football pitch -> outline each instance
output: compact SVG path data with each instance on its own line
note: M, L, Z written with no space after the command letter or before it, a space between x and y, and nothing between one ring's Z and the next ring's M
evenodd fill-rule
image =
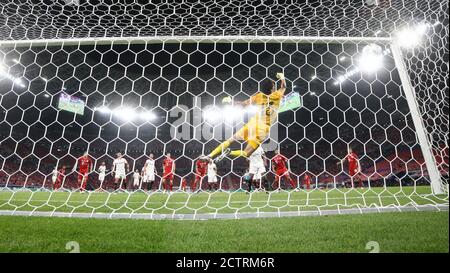
M0 211L6 212L60 212L64 213L133 214L147 213L156 214L230 214L268 212L276 212L342 210L353 208L364 208L395 207L430 205L448 205L448 196L431 195L430 186L418 186L416 187L396 187L364 189L339 189L311 190L271 192L253 192L249 194L243 191L227 192L220 191L214 192L187 193L178 191L170 193L156 192L134 192L130 193L122 192L115 193L103 192L60 192L24 190L14 191L4 189L0 191Z
M41 217L0 216L0 252L70 252L65 248L68 242L77 242L80 253L91 252L346 252L370 252L366 247L369 242L376 242L379 246L379 252L449 252L449 212L403 212L401 213L384 213L349 215L340 215L316 217L296 217L230 220L186 221L160 220L155 221L134 219L93 219Z
M66 247L67 242L76 242L80 247L80 252L370 252L366 247L369 242L377 242L381 252L448 252L449 217L448 211L436 211L398 212L316 216L244 219L184 220L106 219L88 218L0 216L0 252L67 252ZM6 190L0 191L0 211L7 212L17 211L34 212L41 211L83 213L126 213L130 214L149 213L160 214L205 213L236 213L272 211L344 209L348 207L393 206L393 207L443 204L448 206L448 197L431 195L430 187L390 187L392 188L311 190L298 192L288 191L266 193L256 192L249 194L242 192L202 192L197 194L178 192L170 194L158 192L114 193L98 192L83 193L76 192L14 191Z

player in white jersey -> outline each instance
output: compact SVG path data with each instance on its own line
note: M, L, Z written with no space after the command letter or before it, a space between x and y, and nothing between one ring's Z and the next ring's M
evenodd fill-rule
M151 190L153 186L153 182L155 181L155 176L157 173L155 166L155 164L154 155L151 153L146 161L142 170L143 183L145 183L145 187L144 185L143 188L147 187L147 190Z
M58 172L57 165L54 170L52 172L52 179L53 185L56 183L58 175Z
M103 190L103 188L102 188L106 175L106 163L104 162L102 162L98 169L98 173L99 173L98 177L98 181L100 182L99 190Z
M266 171L265 165L266 165L264 153L264 151L260 145L248 158L249 162L249 172L252 178L251 178L257 189L260 189L262 186L262 178Z
M113 167L112 174L114 175L115 181L115 190L122 187L122 183L125 181L126 183L126 175L129 171L129 165L126 159L122 157L122 153L118 153L116 158L113 162ZM120 184L118 184L118 183L120 179Z
M140 184L141 176L138 170L139 169L136 169L133 175L133 188L134 190L139 189L141 189Z
M218 180L217 177L217 169L216 165L212 159L210 157L207 169L208 185L210 190L212 190L212 187L216 185L217 185Z

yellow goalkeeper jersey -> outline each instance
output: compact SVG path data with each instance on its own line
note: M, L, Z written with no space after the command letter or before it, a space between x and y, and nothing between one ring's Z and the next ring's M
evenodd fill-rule
M259 92L250 98L250 102L251 104L259 106L260 108L257 114L248 122L249 124L253 123L262 124L269 126L274 123L277 117L277 113L280 106L281 101L284 94L284 89L280 89L268 95Z

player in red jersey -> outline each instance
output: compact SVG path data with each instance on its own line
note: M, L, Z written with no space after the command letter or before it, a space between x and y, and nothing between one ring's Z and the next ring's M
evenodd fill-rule
M289 161L286 157L281 154L279 150L275 150L275 155L272 159L272 169L275 173L275 185L277 186L272 188L276 188L279 190L281 178L286 178L292 187L292 188L298 191L297 185L291 177L287 167L286 164Z
M81 185L80 190L82 192L84 192L87 184L88 176L89 172L91 172L93 167L93 163L91 159L88 154L87 150L83 155L83 156L78 159L77 164L74 168L78 167L79 168L78 175L78 184Z
M351 177L351 186L353 189L354 185L354 181L358 182L360 188L363 188L363 182L361 178L361 167L360 167L358 155L353 151L351 147L349 147L347 156L342 161L337 163L338 165L341 164L343 165L344 161L347 161L348 165L348 173Z
M171 154L167 152L166 157L163 162L163 170L162 185L165 191L168 187L169 188L171 192L173 188L173 182L175 167L175 163L173 159L171 158ZM166 181L169 180L169 186L166 185Z
M57 177L53 185L53 189L55 190L59 190L57 189L61 188L65 174L66 170L66 166L62 166L56 173Z
M191 191L196 191L198 181L199 182L200 180L199 190L201 190L202 186L202 182L204 177L205 177L207 172L208 160L206 157L202 156L196 161L196 164L195 179L194 181L191 189L193 190Z
M310 189L311 181L311 177L308 172L306 172L303 178L303 184L305 187L305 188L309 190Z

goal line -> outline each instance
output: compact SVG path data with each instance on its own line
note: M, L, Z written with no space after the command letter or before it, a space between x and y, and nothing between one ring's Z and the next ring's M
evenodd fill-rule
M393 205L385 206L362 207L358 205L348 206L354 208L345 208L329 209L322 210L318 208L315 210L283 211L273 212L241 213L243 212L228 213L175 214L145 213L103 213L55 212L33 211L16 211L0 210L0 215L5 216L24 216L47 217L85 218L110 219L133 219L156 220L202 220L225 219L238 219L261 218L301 217L308 216L350 215L370 213L385 213L406 212L429 211L449 211L449 206L444 204L432 205L415 205L397 206Z

